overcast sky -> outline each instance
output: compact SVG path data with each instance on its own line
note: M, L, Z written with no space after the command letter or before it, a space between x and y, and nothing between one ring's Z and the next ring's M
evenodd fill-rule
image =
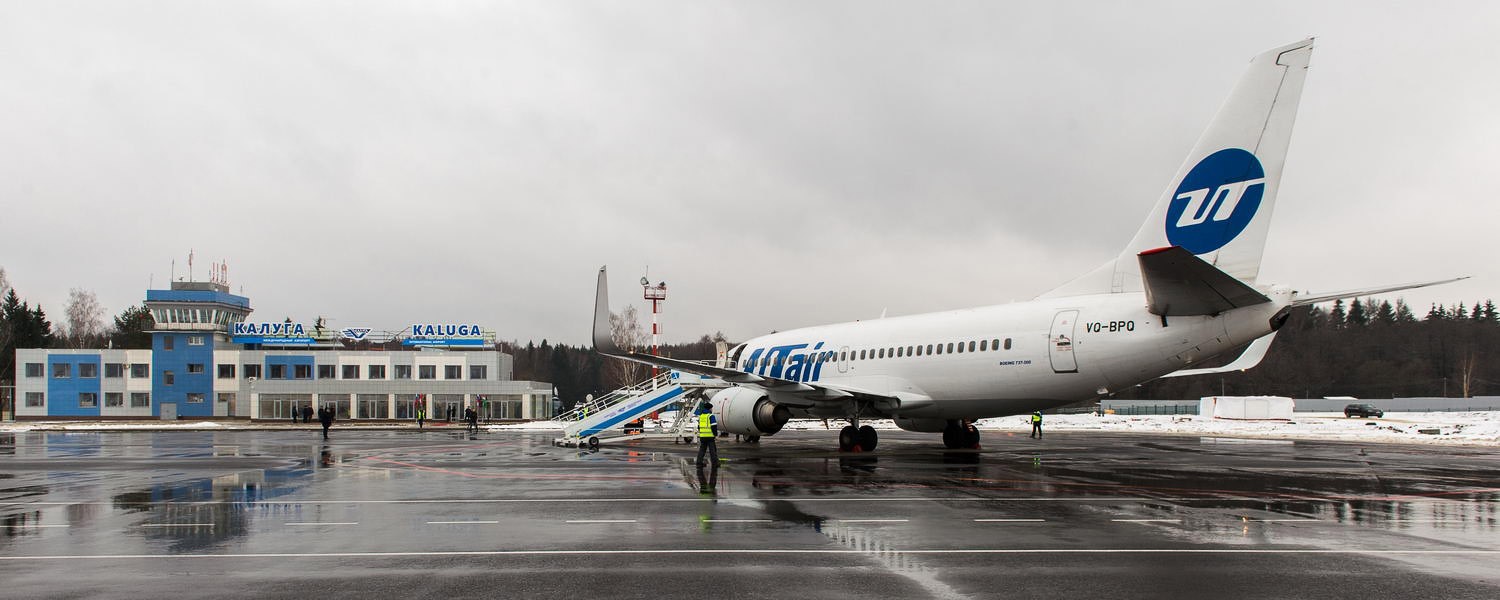
M1403 294L1415 308L1499 296L1500 264L1493 251L1500 214L1500 4L1488 2L821 2L200 2L2 1L0 7L0 263L19 292L60 322L69 287L90 288L113 316L185 268L190 248L202 281L212 260L227 259L234 291L252 299L253 318L398 330L412 323L477 322L506 339L587 343L596 269L609 264L615 308L640 301L642 273L670 286L662 320L666 341L686 341L717 330L738 341L774 329L1029 299L1113 257L1130 238L1252 55L1312 35L1317 38L1260 279L1317 292L1472 274L1470 281Z

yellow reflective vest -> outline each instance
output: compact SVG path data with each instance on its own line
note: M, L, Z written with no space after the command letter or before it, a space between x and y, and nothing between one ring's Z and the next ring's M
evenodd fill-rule
M715 437L713 430L714 421L715 419L713 415L709 413L703 413L698 416L698 437L703 438L711 438Z
M1036 423L1040 423L1042 420L1042 416L1035 413L1031 415L1031 422Z

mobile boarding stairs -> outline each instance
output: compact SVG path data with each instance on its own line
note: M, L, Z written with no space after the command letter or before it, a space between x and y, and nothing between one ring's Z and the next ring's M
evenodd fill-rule
M566 423L561 437L554 440L554 445L576 447L597 447L601 442L648 437L686 438L690 443L696 434L696 422L694 418L698 405L713 391L730 385L719 379L672 370L664 372L653 378L612 392L581 404L555 419ZM676 417L671 423L659 422L653 427L633 434L625 433L625 425L677 404Z

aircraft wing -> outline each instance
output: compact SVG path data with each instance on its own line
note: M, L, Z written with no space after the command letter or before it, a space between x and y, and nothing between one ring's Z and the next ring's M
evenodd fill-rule
M1141 252L1138 257L1150 313L1164 316L1190 316L1219 314L1229 310L1269 302L1269 298L1253 288L1194 255L1182 247L1172 246Z
M1302 306L1341 299L1380 294L1409 289L1418 288L1460 281L1469 278L1468 276L1449 279L1387 286L1383 287L1357 290L1349 290L1306 297L1307 298L1298 297L1293 300L1292 306Z
M730 383L756 386L778 394L780 399L799 398L805 402L801 406L812 406L820 402L836 401L848 398L856 398L873 401L882 406L899 406L902 399L845 386L806 383L779 378L762 376L737 370L709 365L697 362L658 356L620 347L611 336L606 267L601 267L598 277L593 332L594 350L606 355L635 362L718 378ZM921 404L921 399L913 397L907 402ZM796 406L796 402L785 402Z

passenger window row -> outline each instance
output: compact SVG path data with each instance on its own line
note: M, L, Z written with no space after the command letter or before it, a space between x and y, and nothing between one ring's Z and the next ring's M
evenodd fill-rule
M867 360L910 357L932 356L936 355L1010 350L1012 346L1012 338L997 339L918 345L899 346L882 348L841 351L837 354L837 360ZM765 358L748 361L746 368L753 369L765 366L785 366L790 364L790 356L782 355L773 359ZM810 362L819 363L835 360L835 352L828 351L811 356Z

